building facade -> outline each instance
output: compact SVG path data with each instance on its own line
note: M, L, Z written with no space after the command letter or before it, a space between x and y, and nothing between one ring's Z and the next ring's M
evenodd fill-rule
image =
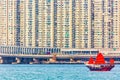
M120 44L120 36L119 38L120 32L120 19L119 15L120 15L119 9L120 11L120 7L119 5L120 1L118 0L94 0L92 3L92 5L95 7L92 7L93 11L94 18L91 20L93 20L92 24L94 24L94 25L90 27L94 27L92 29L94 32L92 36L94 35L93 40L94 38L93 43L93 45L92 46L96 48L119 48Z
M120 46L120 8L119 3L120 5L120 0L2 0L0 3L0 45L9 46L13 46L34 47L46 47L67 48L75 48L79 49L88 48L95 48L99 49L104 48L119 48Z

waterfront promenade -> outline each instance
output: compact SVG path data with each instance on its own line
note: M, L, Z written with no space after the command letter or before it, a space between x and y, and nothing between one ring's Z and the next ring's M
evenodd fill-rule
M77 64L81 63L80 64L85 62L89 60L90 56L93 56L91 57L96 58L96 54L83 54L79 55L81 54L77 55L79 54L71 55L62 55L58 54L57 56L57 54L47 55L40 55L26 54L6 54L0 53L0 63L3 64L34 64L49 63L57 63L55 62L59 63L59 62L64 64L65 63L75 63L73 64L77 63L75 64L79 63ZM114 58L115 59L115 63L120 63L120 54L104 54L106 60L109 61L110 58Z
M115 59L115 63L120 63L120 49L73 49L67 48L69 49L57 48L46 48L42 47L44 48L36 47L30 47L14 46L0 46L0 63L3 64L33 64L50 63L83 63L89 60L90 56L92 56L95 60L95 58L99 52L103 53L103 54L105 57L106 61L109 61L110 58L114 58Z

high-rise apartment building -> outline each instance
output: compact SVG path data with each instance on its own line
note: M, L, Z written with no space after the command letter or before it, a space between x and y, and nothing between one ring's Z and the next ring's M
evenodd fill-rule
M120 8L119 3L120 5L120 0L95 0L91 2L91 10L92 8L91 17L92 15L91 22L92 20L91 24L92 24L91 28L92 32L91 30L92 34L90 35L92 36L91 38L93 39L91 43L92 43L92 46L90 47L95 48L119 48L120 46L120 35L119 37L120 33L120 11L119 13Z
M13 0L8 0L10 1L6 0L2 0L4 1L0 1L0 45L13 45L11 46L16 45L16 39L17 41L16 34L16 25L17 27L16 23L17 19L16 21L17 17L16 14L17 16L16 12L17 13L16 5L18 4Z
M119 3L120 5L120 0L2 0L0 3L0 45L19 46L29 47L27 46L36 47L51 47L70 48L119 48L120 46L120 8Z

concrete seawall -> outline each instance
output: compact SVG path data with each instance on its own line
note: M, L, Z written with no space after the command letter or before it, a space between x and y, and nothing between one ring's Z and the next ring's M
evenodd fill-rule
M90 56L92 56L95 60L96 55L30 55L20 54L22 55L18 54L0 54L0 63L3 64L81 64L89 60ZM105 60L108 61L109 61L110 58L114 58L115 59L115 63L120 64L120 55L118 54L114 55L116 54L112 54L110 55L103 55L105 56Z

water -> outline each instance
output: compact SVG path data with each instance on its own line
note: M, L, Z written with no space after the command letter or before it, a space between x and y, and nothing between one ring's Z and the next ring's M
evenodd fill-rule
M62 65L47 65L44 64L40 65L0 65L0 80L119 80L120 74L120 65L116 65L115 68L111 69L113 70L109 72L93 72L89 71L87 67L84 66L86 65L64 65L66 64Z

